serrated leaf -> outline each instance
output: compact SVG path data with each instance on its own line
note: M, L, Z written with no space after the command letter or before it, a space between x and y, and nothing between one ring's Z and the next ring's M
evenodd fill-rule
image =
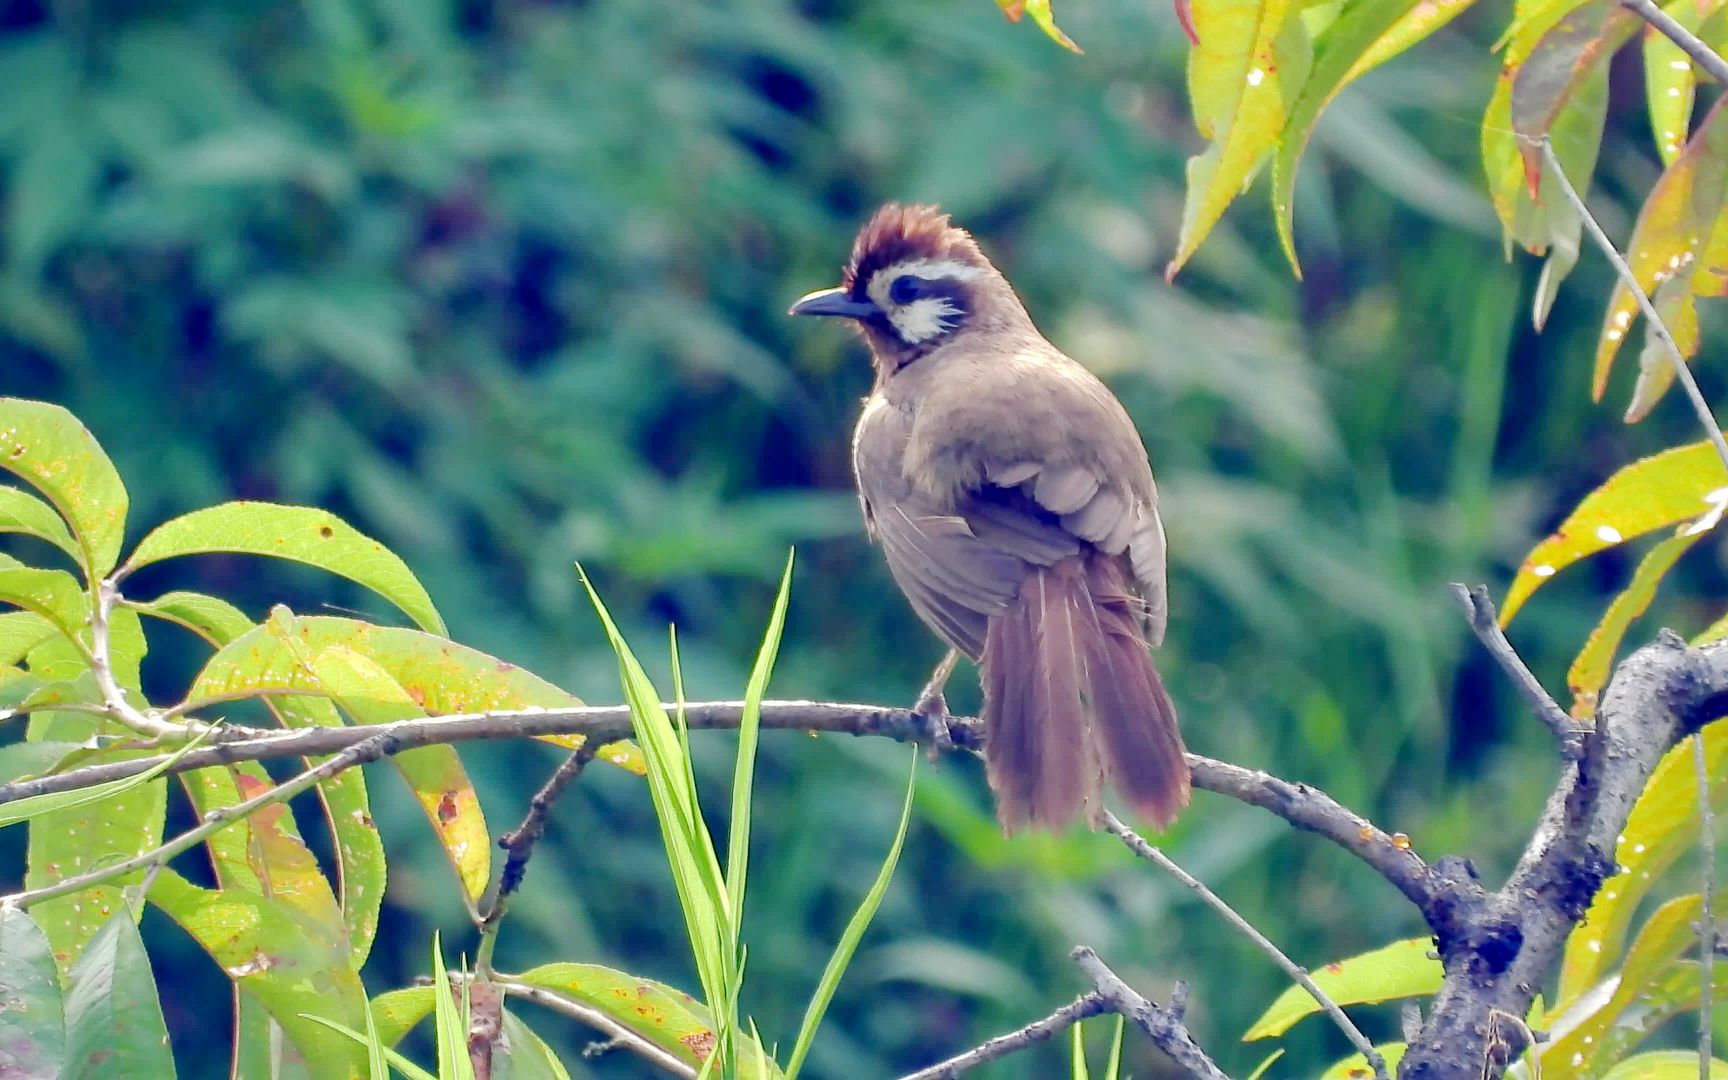
M1650 1052L1626 1058L1603 1075L1603 1080L1697 1080L1700 1074L1698 1054L1694 1051L1669 1051ZM1728 1080L1728 1063L1712 1058L1709 1076L1712 1080Z
M1280 242L1292 269L1301 275L1293 235L1293 203L1297 166L1324 108L1349 81L1365 69L1359 62L1375 45L1401 27L1420 0L1361 0L1347 7L1316 41L1312 69L1288 109L1288 118L1273 160L1271 199Z
M113 1077L174 1077L175 1071L153 974L131 913L123 909L105 921L71 969L65 997L66 1048L65 1067L61 1075L66 1080L108 1080Z
M57 405L14 398L0 398L0 465L43 493L70 526L81 554L80 563L92 578L106 575L115 564L122 544L129 498L116 470L91 433L68 411Z
M1616 596L1574 660L1568 672L1568 685L1573 696L1572 716L1583 720L1594 718L1599 697L1620 644L1631 622L1647 610L1662 579L1684 553L1708 532L1688 526L1651 549L1640 562L1631 582Z
M1207 149L1187 162L1184 212L1176 251L1164 274L1172 279L1196 250L1277 143L1287 120L1286 106L1306 77L1311 48L1299 18L1291 18L1290 0L1221 0L1193 8L1199 43L1189 55L1189 92L1197 126L1212 142ZM1295 35L1285 35L1287 18Z
M22 1080L51 1080L60 1076L65 1062L65 1039L64 1008L58 974L48 939L24 909L0 906L0 1000L6 1003L0 1011L0 1076Z
M1508 624L1532 594L1554 574L1585 557L1660 528L1719 513L1728 503L1728 473L1710 443L1698 443L1665 451L1625 466L1583 499L1555 532L1535 546L1522 562L1501 606L1501 625Z
M1310 973L1315 984L1339 1005L1377 1002L1438 992L1444 977L1440 961L1429 956L1434 944L1429 936L1401 941L1326 965ZM1320 1012L1320 1007L1302 986L1290 986L1270 1005L1242 1036L1244 1042L1281 1035L1303 1017Z
M1692 278L1723 206L1728 180L1728 123L1718 122L1725 111L1721 99L1709 111L1676 160L1659 177L1641 209L1626 249L1626 261L1640 287L1648 294L1671 277ZM1611 292L1598 345L1592 381L1592 397L1599 402L1605 390L1614 359L1640 308L1630 289L1617 279ZM1645 412L1654 400L1643 402Z
M1697 845L1698 802L1693 749L1689 738L1668 750L1635 803L1617 843L1614 859L1622 872L1606 880L1583 919L1568 938L1564 949L1557 1000L1549 1012L1551 1017L1570 1006L1617 965L1631 920L1656 880L1676 859ZM1728 810L1728 726L1720 721L1702 729L1712 805L1718 814Z
M358 976L350 965L347 945L338 935L321 934L290 907L255 893L232 889L209 890L196 887L171 870L164 869L154 881L148 898L187 931L230 977L262 1003L304 1057L313 1075L321 1077L356 1077L364 1074L365 1052L344 1040L329 1038L321 1027L306 1019L303 1014L326 1017L351 1026L365 1023L366 998Z
M218 552L253 554L285 559L317 567L365 586L396 605L422 628L442 636L446 627L424 588L402 560L377 541L358 532L335 515L321 509L256 502L234 502L195 511L159 526L141 541L126 565L126 573L174 556Z
M1320 1075L1319 1080L1366 1080L1374 1075L1364 1056L1358 1052L1333 1064ZM1398 1065L1407 1050L1406 1044L1402 1042L1376 1044L1376 1049L1383 1059L1389 1074L1396 1077Z
M33 536L52 544L69 555L76 561L81 558L81 552L63 520L49 504L25 491L10 486L0 485L0 533L16 533Z
M1571 1077L1595 1078L1641 1039L1677 1013L1697 1007L1701 984L1697 965L1681 960L1698 946L1696 925L1702 915L1702 903L1697 895L1671 900L1652 913L1628 951L1610 998L1546 1045L1541 1056L1546 1065L1565 1063ZM1550 1016L1551 1024L1563 1019ZM1728 970L1721 977L1728 982Z
M357 620L331 616L295 616L293 634L313 653L337 644L366 656L384 669L432 716L498 710L579 706L580 700L524 669L449 640L412 629L376 626ZM230 642L206 663L188 691L188 698L220 700L262 691L318 692L316 681L295 662L295 654L276 632L263 625ZM597 757L641 774L643 766L639 751L626 740L600 747ZM542 741L573 749L583 744L581 736L541 736Z

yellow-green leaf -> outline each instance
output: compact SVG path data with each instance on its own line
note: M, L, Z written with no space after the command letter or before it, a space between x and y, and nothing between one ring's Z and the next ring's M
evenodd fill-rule
M1636 423L1646 417L1677 377L1672 356L1653 323L1645 323L1645 341L1639 357L1639 375L1624 417L1626 423ZM1683 275L1664 280L1650 298L1682 358L1696 355L1701 340L1697 308L1691 280Z
M1723 208L1725 184L1728 180L1728 123L1718 122L1724 111L1721 99L1711 109L1675 161L1663 172L1646 199L1627 245L1626 260L1641 288L1650 293L1672 276L1690 277ZM1628 286L1617 280L1611 292L1596 354L1592 385L1593 398L1601 400L1616 355L1640 307Z
M1654 883L1677 858L1697 845L1698 800L1693 747L1688 739L1667 751L1634 806L1617 844L1614 859L1622 871L1604 883L1583 920L1569 936L1564 950L1558 995L1550 1016L1557 1015L1616 966L1631 920ZM1728 810L1728 724L1719 722L1706 725L1703 735L1712 806L1718 814Z
M1670 1051L1649 1052L1626 1058L1603 1075L1603 1080L1697 1080L1700 1074L1698 1054L1694 1051ZM1728 1063L1712 1058L1709 1075L1712 1080L1728 1080Z
M1663 163L1670 166L1679 155L1689 132L1696 91L1696 72L1685 52L1653 27L1646 27L1643 33L1643 55L1647 103L1652 131ZM1664 6L1664 11L1687 29L1695 33L1703 19L1721 0L1677 0Z
M335 515L321 509L256 502L234 502L198 510L167 522L143 538L126 565L126 572L175 556L214 552L245 553L281 558L314 566L357 582L391 601L425 630L443 635L445 626L424 588L402 560L377 541L358 532Z
M1213 142L1204 152L1189 159L1184 212L1176 253L1165 271L1169 279L1182 268L1274 147L1286 123L1286 105L1307 74L1309 47L1300 19L1290 19L1292 34L1285 34L1290 0L1218 0L1193 8L1199 43L1189 52L1189 86L1196 124Z
M373 998L370 1004L373 1024L382 1043L386 1046L393 1046L433 1011L435 1001L433 986L415 986L388 992Z
M520 667L435 635L407 628L377 626L352 619L329 616L292 617L293 635L313 653L336 644L351 649L377 663L431 715L534 708L579 707L581 700ZM229 643L207 662L187 694L192 699L222 700L249 693L272 692L320 692L316 681L296 664L280 632L266 626L254 629ZM600 747L597 757L641 774L643 768L640 753L630 742L623 741ZM542 741L572 749L582 745L582 736L548 735Z
M15 663L44 640L55 633L55 625L38 613L27 611L0 612L0 664L10 665Z
M1078 54L1084 51L1056 25L1050 0L997 0L998 5L1010 22L1017 23L1022 17L1030 15L1034 23L1050 38L1064 48Z
M1319 1080L1364 1080L1374 1075L1364 1056L1358 1052L1333 1064L1320 1075ZM1390 1074L1396 1075L1397 1068L1408 1047L1402 1042L1378 1044L1375 1048L1382 1058Z
M1595 715L1600 692L1606 681L1617 650L1631 622L1647 610L1662 579L1680 557L1710 530L1688 526L1651 549L1641 561L1630 583L1613 601L1575 658L1568 672L1568 684L1573 696L1572 716L1587 720Z
M43 493L71 528L81 554L80 563L92 578L104 575L114 567L122 544L129 498L116 470L91 433L68 411L57 405L14 398L0 398L0 468L10 471Z
M1444 976L1440 960L1429 957L1434 945L1430 936L1401 941L1324 966L1310 973L1317 986L1339 1005L1377 1002L1438 992ZM1243 1042L1281 1035L1303 1017L1320 1012L1320 1006L1300 985L1287 988L1243 1035Z
M48 620L68 638L77 637L86 624L87 612L86 595L76 579L66 571L21 567L0 569L0 603L10 604L36 614ZM80 640L88 640L85 634Z
M1540 585L1560 570L1592 554L1660 528L1720 514L1728 502L1728 472L1709 443L1698 443L1665 451L1625 466L1583 499L1555 532L1535 546L1523 561L1501 606L1501 623L1506 625Z
M44 501L19 488L0 485L0 533L18 533L39 538L64 551L76 561L83 557L61 517Z

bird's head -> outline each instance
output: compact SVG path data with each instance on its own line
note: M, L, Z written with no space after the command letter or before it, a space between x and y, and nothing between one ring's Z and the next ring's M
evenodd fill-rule
M808 294L791 306L790 314L844 317L855 321L865 335L879 366L886 374L915 361L967 329L981 312L999 302L1002 293L1018 308L1010 289L966 231L950 224L949 216L933 206L890 203L879 209L858 233L840 286Z

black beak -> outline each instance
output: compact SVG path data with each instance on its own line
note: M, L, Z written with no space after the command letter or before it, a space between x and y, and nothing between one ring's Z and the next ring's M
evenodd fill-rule
M871 302L854 300L844 288L835 287L807 294L791 306L788 314L796 316L829 316L862 319L878 314L880 309Z

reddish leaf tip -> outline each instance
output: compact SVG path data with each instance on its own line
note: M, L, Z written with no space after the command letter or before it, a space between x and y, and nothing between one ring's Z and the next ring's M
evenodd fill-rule
M1192 7L1192 0L1174 0L1175 13L1180 25L1192 46L1197 47L1201 44L1193 18Z

